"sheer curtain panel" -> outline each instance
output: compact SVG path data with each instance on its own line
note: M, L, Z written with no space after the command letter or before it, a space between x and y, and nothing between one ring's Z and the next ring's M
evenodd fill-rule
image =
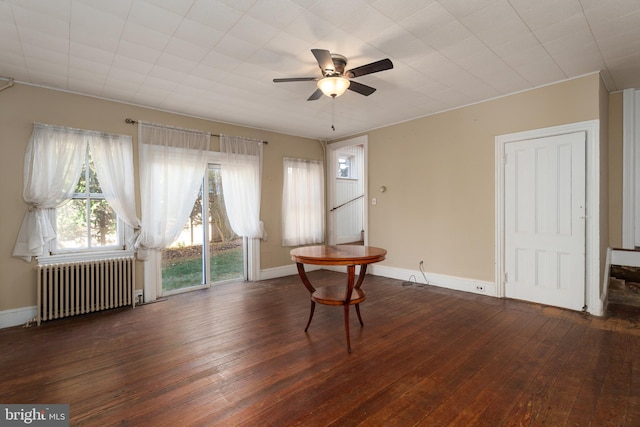
M13 254L27 261L31 261L32 257L42 255L46 243L55 238L55 232L46 210L57 208L71 198L75 190L81 173L88 144L98 149L98 153L95 160L98 178L103 186L110 176L118 175L119 189L111 188L107 200L119 216L133 226L137 226L135 202L133 195L133 170L131 150L131 137L122 135L106 134L100 132L36 123L25 153L23 198L29 207L21 226ZM108 159L113 166L99 169L97 165L105 163L104 157L113 155L111 146L118 146L123 152L129 149L129 154ZM100 154L106 150L106 154Z
M283 235L282 242L283 246L295 246L309 244L318 244L324 242L325 224L324 189L323 166L322 162L310 160L283 158L284 174L282 204L282 230Z
M142 209L142 228L137 244L141 250L139 254L141 258L145 258L145 249L161 249L170 245L179 235L192 210L201 186L207 164L207 155L210 145L210 135L204 132L139 122L139 144L140 178Z
M227 213L231 227L236 234L244 237L266 239L266 234L263 224L260 220L261 183L261 170L262 164L263 142L258 140L220 135L220 149L222 156L221 175Z
M89 137L89 145L100 186L107 201L117 214L119 218L135 229L140 228L140 221L137 216L135 194L132 141L130 136L103 134Z

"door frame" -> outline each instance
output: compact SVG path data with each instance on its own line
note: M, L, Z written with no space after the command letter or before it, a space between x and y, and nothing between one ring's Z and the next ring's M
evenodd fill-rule
M505 173L505 144L513 142L542 138L584 131L586 135L586 201L585 212L586 216L585 237L585 297L586 305L584 310L595 315L603 315L603 300L600 294L600 188L600 133L599 119L582 122L495 136L495 267L496 297L505 298L505 283L504 279L505 269L504 247L505 241L505 188L504 183Z
M335 178L337 174L336 166L332 160L334 154L337 150L348 146L363 145L363 159L362 172L364 196L363 201L363 209L364 245L368 245L368 148L368 136L365 135L338 142L327 144L325 164L327 165L326 181L327 195L327 237L329 244L335 244L336 234L337 230L335 221L335 217L330 210L335 197L335 187L336 183Z

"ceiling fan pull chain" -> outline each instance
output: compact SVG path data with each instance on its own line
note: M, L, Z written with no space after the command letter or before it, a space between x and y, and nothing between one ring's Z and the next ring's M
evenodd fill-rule
M334 132L335 132L335 128L334 124L335 120L335 96L333 96L332 99L332 123L331 127Z

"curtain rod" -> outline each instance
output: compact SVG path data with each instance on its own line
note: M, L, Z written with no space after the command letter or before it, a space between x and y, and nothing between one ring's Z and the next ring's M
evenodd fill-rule
M139 122L130 118L126 118L125 121L128 124L136 124ZM209 135L220 138L218 137L222 136L218 134L212 134L210 133ZM263 139L262 143L267 144L268 144L268 141L264 141ZM207 132L202 132L205 133Z

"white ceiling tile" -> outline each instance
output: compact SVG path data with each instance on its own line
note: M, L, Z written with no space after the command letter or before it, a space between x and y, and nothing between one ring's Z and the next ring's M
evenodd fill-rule
M526 0L508 0L530 29L534 31L565 20L582 12L582 8L580 4L579 0L538 0L534 1Z
M318 16L311 13L305 10L294 21L283 29L283 31L307 42L310 46L314 46L317 41L323 39L331 39L337 28L335 25L331 24Z
M177 58L181 58L190 61L198 62L204 58L210 50L210 49L196 45L182 39L176 37L172 37L165 48L164 52L172 55Z
M346 21L341 28L365 42L367 42L376 37L381 33L386 31L393 27L400 28L390 18L372 7L368 7L359 11L358 11Z
M128 91L133 92L137 91L139 87L144 81L146 79L147 73L139 73L126 68L121 68L113 65L109 71L109 75L105 83L105 87L120 85Z
M114 55L110 53L98 50L89 46L77 45L72 45L71 50L72 54L69 60L69 67L70 71L76 69L85 70L89 70L97 74L107 74L109 69L113 63Z
M457 18L461 18L476 12L481 9L492 6L492 4L497 0L475 0L471 1L467 0L438 0L439 3L450 13Z
M31 0L29 1L12 1L11 5L14 15L21 26L30 23L30 26L44 28L47 24L56 25L61 22L68 22L72 1L70 0L59 0L55 1L45 0ZM28 22L24 22L25 18Z
M315 3L309 9L313 14L321 18L335 26L340 27L348 23L353 16L370 7L364 0L352 0L348 1L340 0L323 0Z
M384 53L410 65L421 58L425 55L434 51L430 46L416 36L397 25L394 26L380 33L377 37L374 37L370 40Z
M569 17L559 23L555 23L547 26L542 27L534 31L534 33L538 39L543 44L550 41L578 35L586 40L593 40L591 30L582 12L577 14Z
M523 35L531 33L529 29L520 18L507 0L501 0L493 2L488 6L470 14L460 19L461 23L467 27L473 34L489 46L503 44Z
M391 19L395 21L400 21L412 15L435 1L436 0L406 0L402 1L394 0L376 0L372 2L372 6Z
M241 61L245 60L257 50L257 46L228 34L227 33L218 44L216 48L216 51Z
M600 21L608 21L631 14L640 12L640 3L636 0L581 0L581 4L589 21L595 20Z
M149 68L153 66L159 57L162 51L161 50L142 45L122 39L119 44L118 49L114 58L123 57L128 58L139 62L140 67Z
M300 17L303 12L303 8L291 2L290 0L269 0L267 1L260 1L256 2L247 10L246 15L252 17L276 28L283 28L290 24L296 19Z
M127 41L137 45L144 46L156 50L163 50L170 38L169 35L155 31L146 27L137 25L131 22L127 22L124 29L121 40Z
M168 68L156 66L151 71L146 77L143 85L139 91L151 92L154 90L171 90L176 87L179 81L185 78L186 74L177 72Z
M156 70L159 68L165 68L168 70L172 70L186 75L196 68L198 62L179 57L166 52L163 52L158 59L156 63L150 73L152 75L154 74L154 70Z
M280 31L271 25L265 24L254 18L249 16L243 16L227 34L256 46L260 46L275 36Z
M186 16L188 18L194 21L199 22L221 32L226 32L244 15L240 11L223 3L217 1L203 0L196 0Z
M566 75L577 75L584 74L602 69L605 67L604 61L599 52L598 48L593 40L585 39L580 33L576 35L557 40L553 40L544 44L545 47Z
M221 40L225 33L214 28L195 21L190 19L184 19L174 34L174 37L179 38L185 41L208 50L212 49Z
M162 34L171 35L175 32L183 18L178 15L160 7L154 5L144 0L136 0L132 6L127 21L128 24L134 24L138 26L143 26Z
M144 0L153 5L161 8L172 13L180 16L184 16L189 10L193 4L195 0L183 0L179 1L171 0Z
M243 65L243 62L240 60L227 55L221 52L216 51L212 51L207 54L207 56L201 61L201 65L209 66L215 69L221 70L227 72L231 72Z
M83 4L110 14L121 19L126 19L130 12L130 10L134 0L111 0L107 1L85 0L73 0L73 6ZM48 3L55 4L60 2L53 2L49 1Z

